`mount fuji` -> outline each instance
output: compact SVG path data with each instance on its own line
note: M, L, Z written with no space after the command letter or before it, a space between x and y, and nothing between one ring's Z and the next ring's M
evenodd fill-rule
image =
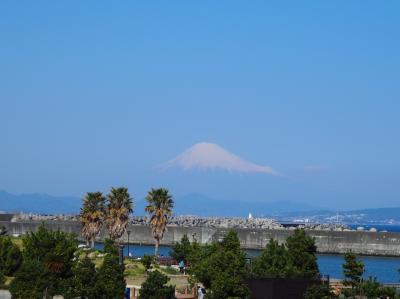
M226 150L220 146L213 143L202 142L194 145L182 153L162 165L163 169L173 168L173 167L185 170L196 169L208 170L206 169L219 169L231 172L252 173L262 173L275 176L281 176L281 174L270 166L262 166L246 160Z

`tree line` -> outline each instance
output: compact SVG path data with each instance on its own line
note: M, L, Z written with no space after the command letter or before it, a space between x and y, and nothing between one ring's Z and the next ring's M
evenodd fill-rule
M36 232L30 232L22 238L22 251L12 242L9 236L0 236L0 285L4 284L4 275L14 276L8 287L13 299L49 299L56 295L61 295L66 299L87 298L100 299L123 298L125 289L124 266L119 263L118 251L113 245L113 241L109 241L104 248L104 259L102 265L96 268L94 263L82 249L78 249L78 243L76 235L59 231L51 231L42 224Z
M182 237L181 241L173 246L170 255L176 260L183 261L189 266L187 270L194 283L202 283L208 290L206 299L229 298L238 298L245 299L250 297L250 291L247 286L247 280L254 278L282 278L291 279L304 278L310 281L309 287L304 295L304 299L328 299L337 298L330 286L322 280L317 261L315 239L307 236L303 229L296 229L292 235L288 237L285 243L280 244L275 240L271 239L259 256L250 259L246 257L246 253L240 248L240 243L236 232L230 231L221 242L201 245L194 239L191 243L186 235ZM342 298L386 298L390 299L399 298L394 288L382 286L375 277L363 278L365 267L362 261L353 252L349 252L344 255L343 272L343 283L345 287L342 291Z
M14 299L46 299L60 293L66 299L106 299L123 298L125 289L124 266L119 261L115 240L107 239L103 248L104 262L96 267L85 251L77 248L78 242L75 235L59 231L50 231L42 224L36 232L30 232L22 238L22 252L4 231L0 238L0 285L4 284L4 275L14 277L9 287ZM188 266L189 282L193 285L200 283L207 289L206 299L246 299L251 295L246 281L252 278L306 278L316 282L320 279L314 239L306 235L304 230L298 229L282 245L271 239L260 255L252 259L247 258L245 251L240 247L240 242L236 232L232 230L227 233L221 242L201 245L194 239L191 243L186 235L172 247L170 254L174 259L184 261ZM344 256L343 273L345 278L342 283L349 287L342 291L346 299L362 295L356 298L397 298L394 289L383 286L374 278L363 279L364 265L353 252L349 252ZM169 278L157 271L147 272L146 281L142 284L141 299L174 299L174 286L168 285ZM311 285L305 295L304 299L328 299L336 297L327 284L319 282ZM157 260L150 258L142 260L148 269Z
M22 239L22 250L14 243L4 227L0 229L0 286L5 287L5 276L13 278L8 287L14 299L41 298L51 298L55 295L60 294L66 299L78 298L97 299L108 299L123 298L126 285L124 275L124 264L119 260L118 250L119 240L126 231L130 215L133 211L133 199L125 187L112 188L105 197L101 192L87 192L83 198L79 218L81 222L81 233L87 244L94 248L95 241L104 225L108 232L108 237L105 241L103 252L104 256L103 263L97 267L89 257L87 251L82 254L82 249L78 249L77 235L56 231L48 230L43 223L36 232L29 232ZM164 188L151 188L146 197L147 205L144 210L149 214L152 234L155 240L155 255L157 255L160 242L165 232L168 220L171 215L174 202L168 190ZM161 277L156 274L149 275L148 285ZM171 287L163 285L163 289L168 289L171 295ZM163 280L168 278L160 274Z
M109 238L105 240L103 252L104 256L103 263L96 266L88 256L88 252L78 248L77 235L49 230L42 224L36 232L30 232L22 238L22 250L12 242L5 229L0 229L0 286L5 283L5 276L14 277L9 285L9 289L15 299L38 298L52 298L53 295L60 294L66 299L108 299L123 298L125 289L124 264L120 262L118 255L118 242L126 230L133 207L133 199L125 187L114 188L105 196L100 192L89 192L83 197L80 218L82 226L82 233L87 243L94 247L94 243L103 226L107 228ZM296 229L283 245L271 239L258 257L250 258L240 246L240 242L236 232L232 230L225 235L222 241L208 244L200 244L194 237L191 242L186 235L172 247L170 254L173 259L186 265L191 285L201 284L207 290L206 299L246 299L251 296L247 281L253 278L305 278L317 283L311 284L305 295L305 299L327 299L335 297L329 285L322 283L317 261L315 240L307 235L303 229ZM374 278L363 279L364 265L353 252L345 254L343 267L344 283L348 288L344 289L343 295L349 298L362 295L372 298L396 298L393 288L384 287ZM174 202L167 188L150 189L146 197L147 205L145 210L150 216L151 232L155 240L155 257L166 229L167 222L172 213ZM147 272L146 279L142 286L141 299L174 299L174 286L168 285L169 278L156 270ZM154 257L145 256L142 261L147 270L158 261Z

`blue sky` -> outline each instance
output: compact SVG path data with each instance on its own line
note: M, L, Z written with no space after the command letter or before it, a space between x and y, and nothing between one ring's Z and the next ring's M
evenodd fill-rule
M143 197L149 187L163 185L179 196L191 193L201 193L214 198L267 201L287 200L310 203L321 206L374 207L400 205L400 119L400 38L400 2L394 1L170 1L160 3L117 1L1 1L0 7L0 188L14 193L41 192L59 195L79 195L92 190L106 190L113 185L127 185L135 197ZM157 166L200 141L213 142L242 157L262 165L269 165L286 175L280 178L257 174L159 172Z

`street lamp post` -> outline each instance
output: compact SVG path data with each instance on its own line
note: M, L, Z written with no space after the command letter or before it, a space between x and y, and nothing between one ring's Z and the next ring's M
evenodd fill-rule
M130 257L130 235L131 231L129 230L127 230L128 240L128 257Z
M120 266L122 266L124 262L124 258L123 253L124 245L120 244L118 245L116 246L118 246L119 256L119 262Z

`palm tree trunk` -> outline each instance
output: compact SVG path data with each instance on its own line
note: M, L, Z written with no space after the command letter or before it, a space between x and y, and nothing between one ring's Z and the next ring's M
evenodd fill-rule
M155 247L155 257L157 257L158 253L159 243L159 239L158 238L154 239L156 240Z
M91 248L94 249L95 245L95 240L96 239L92 238L91 243Z

